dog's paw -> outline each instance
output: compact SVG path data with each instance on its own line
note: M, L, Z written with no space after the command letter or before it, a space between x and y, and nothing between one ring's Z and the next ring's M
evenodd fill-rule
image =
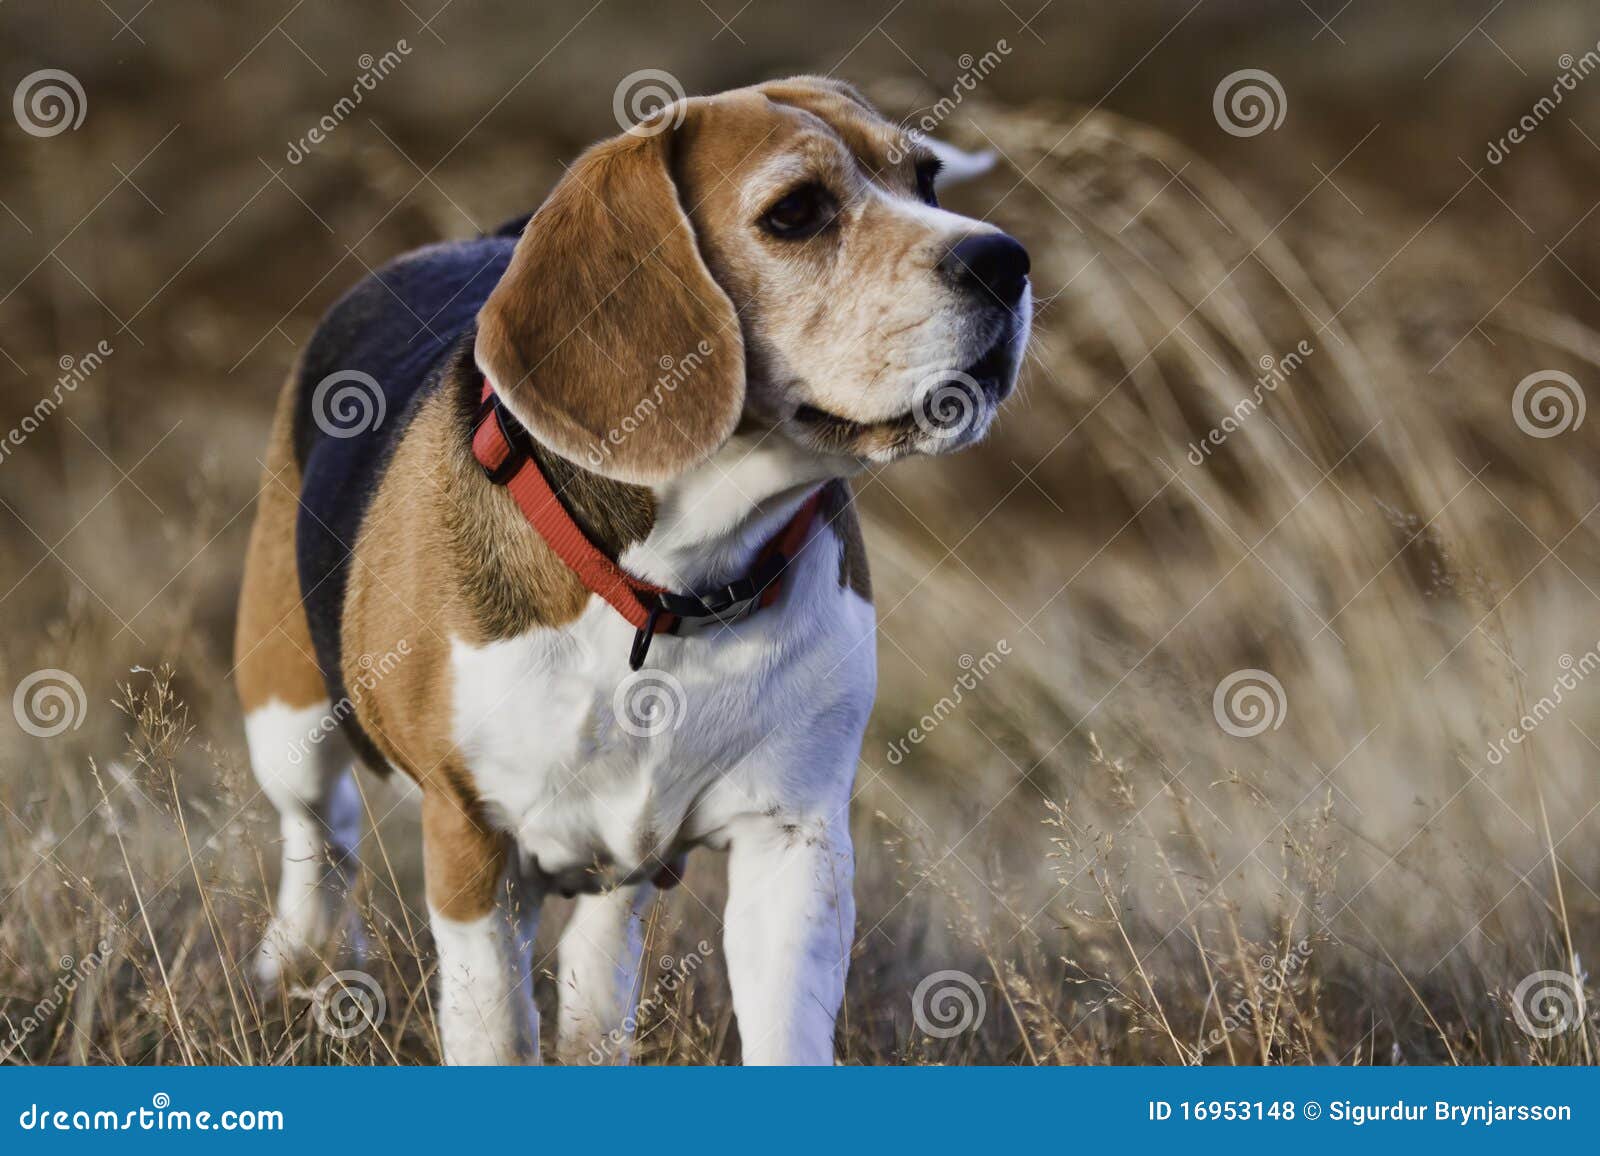
M367 942L364 930L353 909L341 914L320 906L310 919L274 915L250 964L251 977L259 990L265 994L291 985L297 981L315 977L349 964L361 965L367 959Z

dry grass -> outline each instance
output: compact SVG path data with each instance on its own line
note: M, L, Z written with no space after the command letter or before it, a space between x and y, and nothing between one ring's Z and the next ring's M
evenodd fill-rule
M1580 683L1531 739L1494 763L1485 752L1596 640L1595 422L1545 441L1511 421L1511 390L1536 369L1599 381L1600 339L1561 265L1543 254L1476 185L1434 219L1384 184L1346 175L1299 201L1265 176L1243 189L1171 137L1103 111L982 102L951 133L1004 151L1001 170L957 199L1027 240L1044 300L1026 384L988 445L958 460L900 465L862 486L882 624L880 705L863 754L855 819L861 924L838 1050L848 1063L1592 1063L1600 1043L1595 1021L1544 1040L1518 1030L1509 1003L1521 978L1598 956L1600 688ZM266 924L276 831L247 771L227 677L231 601L273 379L332 291L361 272L348 261L312 299L294 303L329 259L309 256L304 208L278 195L253 208L141 331L150 351L123 336L104 373L0 472L6 515L3 686L43 666L74 671L90 693L83 727L49 740L0 734L0 1056L13 1063L436 1063L413 809L387 785L362 777L370 815L358 899L387 1013L379 1027L343 1040L318 1029L307 990L259 996L236 972ZM653 1063L731 1062L739 1055L719 949L720 862L704 852L651 917L638 1059ZM352 129L322 169L292 175L311 205L357 236L414 183L416 171L356 144ZM31 337L7 350L34 371L12 409L31 407L59 354L89 348L109 325L61 273L20 298ZM1240 669L1269 670L1285 691L1283 725L1248 740L1226 734L1213 716L1213 688ZM913 1023L913 990L945 969L974 977L985 1009L974 1028L941 1038ZM468 228L453 205L426 186L360 248L367 259ZM1201 465L1187 453L1248 391L1264 356L1280 362L1304 340L1313 352ZM486 147L475 181L485 225L517 203ZM25 209L61 182L61 153L4 194ZM265 174L248 156L210 176L242 202ZM72 261L116 281L139 256L110 245ZM94 218L91 241L144 218L120 197ZM239 301L228 299L236 268L266 250L280 253ZM995 669L952 701L969 664L994 652ZM535 949L544 967L564 914L557 904ZM915 108L926 96L886 86L885 105ZM68 191L67 226L99 193ZM537 987L548 1025L554 989L547 973ZM707 943L685 982L663 984ZM111 446L125 482L91 445Z

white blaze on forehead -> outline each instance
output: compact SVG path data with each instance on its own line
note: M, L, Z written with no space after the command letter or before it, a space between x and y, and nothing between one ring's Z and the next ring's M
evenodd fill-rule
M1001 232L999 228L981 220L956 213L936 205L931 205L911 197L890 195L885 192L883 199L893 212L904 218L923 225L933 234L952 243L965 237Z

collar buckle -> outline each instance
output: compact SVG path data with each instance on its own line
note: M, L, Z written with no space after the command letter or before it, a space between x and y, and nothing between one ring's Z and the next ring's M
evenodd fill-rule
M629 667L631 671L637 671L641 669L656 633L659 620L664 611L660 606L655 606L650 609L645 625L636 631L629 658Z
M778 579L789 561L781 551L769 550L758 560L754 570L745 577L705 593L684 595L668 592L655 595L659 604L677 619L672 633L681 636L699 634L713 627L729 627L750 616L761 606L770 586Z

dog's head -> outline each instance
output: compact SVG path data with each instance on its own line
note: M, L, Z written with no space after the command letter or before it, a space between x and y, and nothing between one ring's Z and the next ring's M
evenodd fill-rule
M981 438L1016 378L1032 314L1026 250L996 227L939 209L933 189L941 160L927 144L908 141L850 88L834 81L802 78L675 103L634 129L583 154L528 224L506 274L479 315L476 361L522 422L556 451L608 476L644 484L665 481L709 457L742 423L765 428L819 457L848 464L957 449Z

